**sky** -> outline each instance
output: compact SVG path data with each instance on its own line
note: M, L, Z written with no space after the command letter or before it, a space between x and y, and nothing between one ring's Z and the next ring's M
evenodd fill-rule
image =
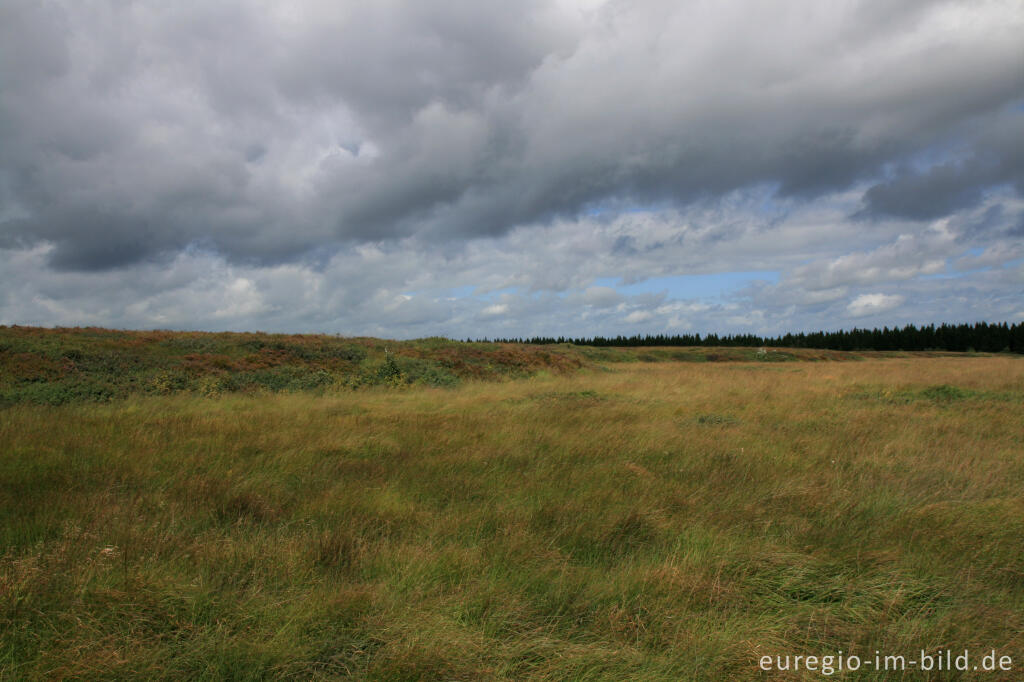
M951 322L1024 321L1024 4L1019 1L838 0L834 2L703 0L319 0L295 1L1 0L0 5L0 324L321 333L399 338L759 333Z

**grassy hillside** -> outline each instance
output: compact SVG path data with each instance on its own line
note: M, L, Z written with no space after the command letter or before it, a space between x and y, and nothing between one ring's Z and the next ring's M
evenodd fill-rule
M857 362L604 362L576 349L522 349L524 365L505 361L504 346L469 347L477 360L445 365L446 341L396 345L396 357L444 366L452 375L489 377L585 364L590 370L456 386L271 393L263 390L203 397L194 387L169 395L136 395L107 403L9 404L0 415L0 678L253 679L281 678L436 679L820 679L820 674L761 675L756 666L762 654L916 653L944 647L1013 656L1015 672L984 675L984 679L1019 679L1024 652L1024 360L1012 357L867 359ZM385 365L376 341L241 335L139 335L85 330L73 333L84 360L138 341L133 376L182 371L192 381L291 366L318 366L346 378ZM13 353L47 358L57 383L67 380L61 336L7 329L5 375ZM310 362L245 368L253 356L294 353L306 347ZM837 679L909 679L863 672ZM334 348L359 348L363 357L332 355Z
M395 387L412 385L450 387L466 379L500 380L530 376L538 372L561 374L604 363L680 361L684 362L822 360L860 359L881 354L787 349L717 348L636 348L630 349L459 342L436 338L402 342L321 335L285 335L256 333L140 332L94 328L52 329L25 327L0 327L0 406L27 402L55 405L77 402L102 402L134 395L162 395L188 393L207 397L232 393L249 393L346 390L378 385Z
M240 393L349 389L375 385L407 385L452 386L465 378L488 379L524 377L541 370L562 373L580 368L584 361L578 354L559 349L492 344L462 343L436 338L405 342L317 335L284 335L253 333L134 332L93 328L75 329L48 329L24 327L0 327L0 405L27 402L58 405L72 402L108 400L142 394L157 395L184 392L206 396Z

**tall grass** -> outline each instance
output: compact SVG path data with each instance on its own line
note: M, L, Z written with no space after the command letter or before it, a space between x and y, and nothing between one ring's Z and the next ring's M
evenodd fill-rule
M992 357L869 360L855 363L631 363L565 376L542 375L503 383L467 382L455 389L419 388L219 396L139 396L103 404L13 405L0 413L0 673L4 678L88 678L641 679L757 679L760 655L903 652L940 648L996 649L1024 664L1024 360Z

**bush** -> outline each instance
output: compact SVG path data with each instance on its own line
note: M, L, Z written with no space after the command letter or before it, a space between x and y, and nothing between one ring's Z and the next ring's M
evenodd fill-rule
M449 387L457 385L459 381L458 377L440 364L419 358L402 357L393 361L401 374L405 377L407 383L443 387Z
M311 390L324 387L334 382L333 376L327 370L290 366L283 366L267 369L225 375L222 379L222 384L226 390L232 391L245 390L252 388L262 388L273 392Z
M102 381L63 381L47 383L25 383L5 391L0 396L0 403L9 404L24 402L57 406L74 402L107 402L113 399L127 395L127 389Z
M397 386L406 383L406 376L397 363L391 354L387 354L384 362L377 370L375 374L375 383L386 385Z

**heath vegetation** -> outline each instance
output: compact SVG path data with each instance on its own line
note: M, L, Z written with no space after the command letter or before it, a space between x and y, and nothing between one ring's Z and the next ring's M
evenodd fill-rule
M0 678L117 679L760 679L757 663L763 654L916 653L923 648L993 649L1024 662L1024 357L858 356L859 362L809 362L801 358L850 358L835 352L787 351L789 362L757 360L757 349L541 348L428 340L399 344L368 339L7 329L3 331L0 485ZM792 674L787 679L818 679L818 673ZM713 351L734 362L707 362Z

